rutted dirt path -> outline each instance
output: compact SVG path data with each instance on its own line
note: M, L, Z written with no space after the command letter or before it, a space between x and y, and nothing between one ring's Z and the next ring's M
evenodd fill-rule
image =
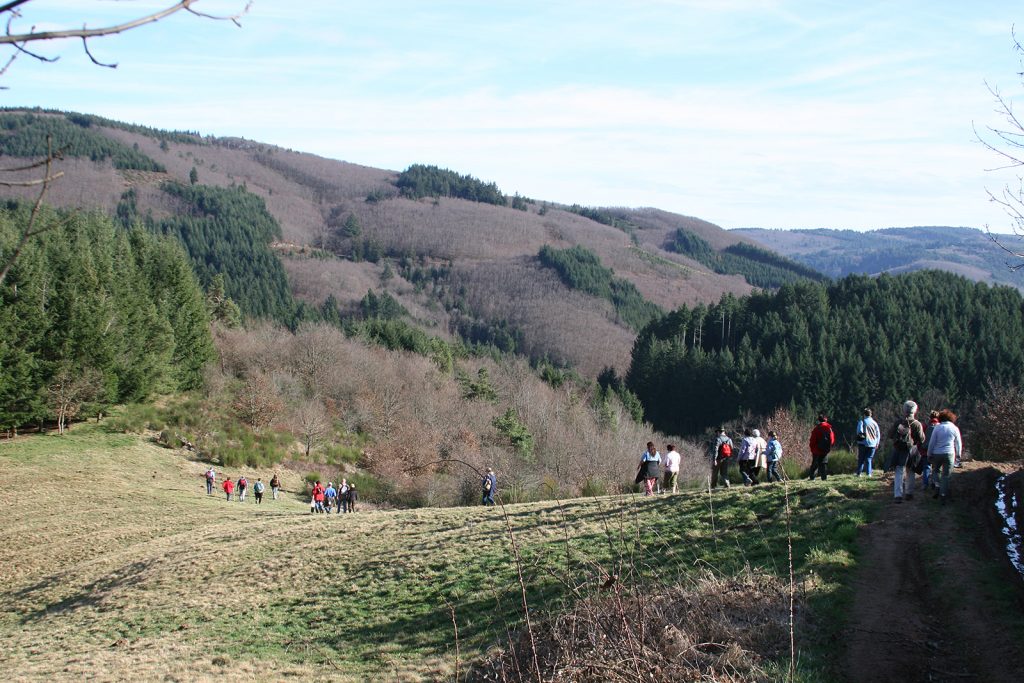
M843 667L851 683L894 681L940 683L966 681L1017 683L1022 680L1021 663L1024 659L1024 582L1006 557L993 504L995 479L999 474L1017 471L1021 464L995 466L969 462L951 478L952 501L946 506L917 490L913 500L896 504L892 499L891 475L887 480L886 505L879 519L862 532L859 571L854 583L855 594Z

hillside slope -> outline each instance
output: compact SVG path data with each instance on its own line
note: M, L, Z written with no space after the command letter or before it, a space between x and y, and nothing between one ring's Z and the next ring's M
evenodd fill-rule
M850 230L821 229L799 230L772 230L753 228L729 231L756 241L771 249L836 278L852 274L896 273L927 269L944 270L978 281L1024 288L1024 279L1007 267L1009 255L980 230L962 227L914 227L881 229L861 232ZM1017 241L1011 236L1005 236L1011 247Z
M241 186L261 199L280 226L281 240L276 246L296 298L318 308L331 296L344 313L353 311L368 290L388 290L398 298L416 324L445 338L474 329L479 341L488 342L496 329L512 330L527 355L573 365L591 377L607 365L625 368L634 334L607 301L571 290L536 262L540 246L585 246L619 277L634 284L644 298L667 310L683 304L714 301L726 292L738 295L752 291L741 275L720 275L694 260L665 248L670 234L681 227L694 232L719 249L746 240L705 221L651 209L610 209L596 215L529 199L512 208L449 197L401 197L395 184L399 174L235 138L218 138L149 129L82 115L34 112L28 120L21 111L0 113L0 152L9 157L28 158L41 152L43 132L66 137L68 149L54 169L65 174L48 188L45 201L60 207L90 208L114 214L130 189L138 217L159 222L192 211L160 188L168 181L223 187ZM35 199L34 188L2 188L0 196ZM357 238L342 231L350 219L358 225ZM607 224L607 215L628 224L628 229ZM11 179L35 179L31 170Z
M8 492L0 541L5 549L0 576L0 597L7 608L0 613L0 667L10 679L95 676L105 680L288 677L341 680L434 680L450 676L458 664L452 619L456 619L461 667L507 639L507 628L518 628L523 600L510 545L510 528L522 555L525 586L534 616L571 594L561 580L569 579L572 593L593 591L610 574L621 574L623 584L650 585L684 581L711 566L726 576L748 565L777 575L786 566L782 489L765 487L753 498L741 489L723 492L710 511L700 492L646 499L611 497L508 506L506 519L499 507L358 512L347 516L310 515L298 476L286 473L282 500L241 504L205 494L201 474L207 466L135 437L107 433L93 424L62 436L34 437L0 443L0 475ZM833 557L843 557L857 523L869 520L874 503L864 497L866 482L852 480L804 485L793 491L797 571L834 577ZM810 646L816 630L800 628L798 640ZM270 473L245 471L250 478Z

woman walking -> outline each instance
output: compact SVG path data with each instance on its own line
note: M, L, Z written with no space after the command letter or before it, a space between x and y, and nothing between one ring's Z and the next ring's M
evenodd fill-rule
M645 496L650 496L654 494L654 488L658 478L661 464L661 457L653 442L647 442L647 448L642 455L640 461L637 474L637 479L638 483L642 478L645 488Z
M938 414L939 424L932 429L928 444L928 454L931 464L933 478L938 477L941 468L941 476L939 492L934 496L940 499L943 505L947 502L949 494L949 471L962 456L962 439L961 434L955 422L957 416L948 409L944 409Z

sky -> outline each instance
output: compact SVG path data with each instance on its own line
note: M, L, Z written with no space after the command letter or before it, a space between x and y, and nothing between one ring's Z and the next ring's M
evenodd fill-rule
M45 64L21 54L0 78L2 106L36 106L89 113L154 127L240 137L373 167L401 170L414 163L434 164L496 183L507 194L589 206L651 206L704 219L727 228L871 228L945 224L1010 231L1012 222L986 195L1020 180L978 142L975 131L1004 126L988 85L1024 108L1021 55L1014 49L1013 23L1024 20L1024 6L1002 0L875 1L671 0L422 1L255 0L238 26L181 12L156 24L88 43L96 60L117 63L116 70L93 65L78 41L35 43L31 49L59 61ZM174 0L31 0L13 30L97 27L171 5ZM229 15L243 8L246 0L198 0L196 10Z

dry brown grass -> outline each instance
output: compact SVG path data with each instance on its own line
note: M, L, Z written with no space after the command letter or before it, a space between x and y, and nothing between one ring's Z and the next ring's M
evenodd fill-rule
M703 681L721 683L747 683L772 681L773 677L760 666L762 662L785 656L789 645L789 610L788 585L777 577L749 571L737 577L723 577L708 573L688 580L685 585L625 591L615 582L607 590L578 601L572 608L535 626L536 652L542 679L551 683L652 681L657 682ZM525 634L480 664L469 677L476 681L535 681L533 649Z

